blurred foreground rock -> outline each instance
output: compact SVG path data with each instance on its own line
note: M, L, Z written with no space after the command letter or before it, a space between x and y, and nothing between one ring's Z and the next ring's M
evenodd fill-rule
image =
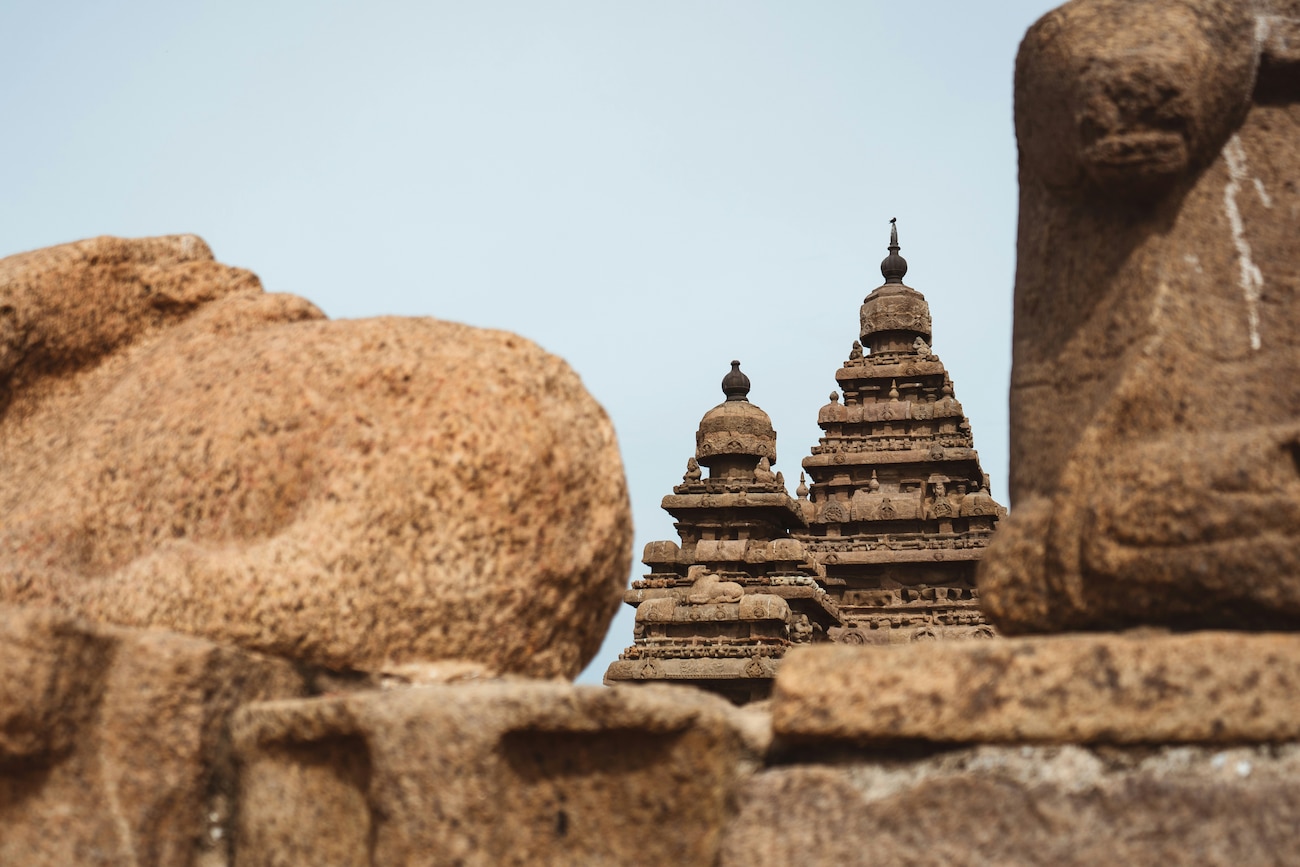
M234 709L251 700L305 694L305 681L288 662L165 631L122 629L76 621L47 611L14 609L0 606L0 865L167 865L227 863L237 786L227 722Z
M727 831L720 864L724 867L775 867L792 864L965 865L1286 865L1300 861L1300 746L1124 748L982 746L922 755L910 760L878 756L847 756L835 762L773 768L758 775L748 785Z
M780 672L773 702L739 709L695 689L654 685L611 689L487 675L470 665L433 666L387 678L345 678L177 633L93 625L42 611L3 608L0 622L0 864L162 865L828 864L1286 864L1300 857L1300 762L1285 649L1267 648L1275 636L1128 636L1110 657L1070 637L1031 640L1071 644L1064 650L998 651L1032 643L1019 638L1002 642L799 649ZM1194 720L1197 705L1204 720L1228 720L1226 729L1187 724L1175 744L1155 742L1174 724ZM860 685L856 691L835 687L836 705L818 704L816 692L829 676ZM1239 684L1228 685L1227 672L1245 656L1268 662L1276 669L1258 672L1243 664ZM1224 673L1197 685L1182 678L1200 666ZM1166 656L1146 644L1179 641Z
M49 606L98 621L170 629L339 669L461 658L501 671L574 677L595 653L618 603L630 566L630 512L621 462L609 420L565 363L518 336L427 319L392 318L331 322L302 298L264 294L252 273L218 264L198 237L179 236L139 240L95 239L0 259L0 601Z
M1137 632L1125 634L1074 634L977 643L941 642L886 648L870 655L848 646L826 646L792 655L779 680L773 708L775 734L791 742L831 741L880 746L922 740L938 744L993 743L1227 744L1300 740L1300 635L1204 632L1176 635Z
M713 865L716 861L724 823L741 784L755 768L766 733L761 719L697 690L682 687L606 688L547 683L498 681L361 693L342 697L254 704L243 711L234 726L242 768L238 865L519 864L650 864Z
M1075 0L1044 16L1026 35L1017 58L1015 115L1020 154L1020 202L1011 401L1011 515L991 545L977 578L987 614L1005 634L1157 624L1183 628L1293 629L1300 625L1300 314L1300 187L1300 4L1293 2Z

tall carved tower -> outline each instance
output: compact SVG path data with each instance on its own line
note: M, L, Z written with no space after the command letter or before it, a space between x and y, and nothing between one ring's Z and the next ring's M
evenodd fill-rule
M971 430L942 361L931 349L931 315L925 296L902 282L907 270L893 225L888 255L880 267L886 282L871 292L862 304L860 337L836 377L839 387L819 413L818 424L825 433L802 464L813 481L810 491L802 482L797 494L808 526L792 531L824 570L826 587L839 604L843 626L830 630L833 640L851 643L887 644L917 640L981 637L994 635L980 614L974 580L975 567L1005 509L993 501L972 440Z

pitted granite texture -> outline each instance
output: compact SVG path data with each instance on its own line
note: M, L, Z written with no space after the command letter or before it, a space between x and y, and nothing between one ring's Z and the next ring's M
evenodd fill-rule
M1300 740L1300 637L1287 633L1259 634L1211 632L1175 635L1138 631L1126 634L1079 634L972 643L936 642L878 648L831 646L801 649L789 656L778 676L772 703L775 734L787 740L886 744L901 741L944 743L1104 743L1117 744L1282 742Z
M1047 14L1026 34L1017 59L1015 110L1020 156L1020 200L1011 393L1011 498L1013 512L984 557L977 579L985 614L1006 634L1155 625L1179 628L1296 629L1300 624L1300 316L1300 187L1300 2L1074 0Z
M1294 864L1300 858L1300 747L1293 743L1281 746L1120 748L983 746L905 760L863 757L836 764L769 768L752 778L740 796L736 814L727 826L719 864L723 867L868 864L933 865L1222 865L1226 867Z
M0 601L49 606L93 620L165 628L340 669L459 658L533 676L574 676L595 653L617 606L630 563L631 524L624 476L611 423L566 363L516 335L428 319L387 318L332 322L302 298L264 294L252 273L218 264L200 238L176 236L138 240L100 238L0 259Z
M327 698L267 702L248 706L233 725L242 769L237 867L312 864L348 865L431 864L482 865L715 864L723 828L738 789L755 769L768 735L764 718L694 689L658 685L612 689L504 679L444 686L421 686Z
M157 630L124 629L74 620L50 611L0 606L0 847L0 864L15 865L222 865L229 863L237 783L227 725L231 713L245 702L304 695L307 687L301 674L287 662L189 636Z

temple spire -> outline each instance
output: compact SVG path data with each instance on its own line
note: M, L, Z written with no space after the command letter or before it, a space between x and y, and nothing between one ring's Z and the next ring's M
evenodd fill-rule
M731 365L731 371L725 375L722 381L722 389L728 401L747 401L747 395L751 386L750 380L740 369L740 364L739 360L732 360Z
M881 262L881 271L886 283L901 284L908 268L906 260L899 253L900 249L895 218L891 218L890 243L888 247L889 255Z

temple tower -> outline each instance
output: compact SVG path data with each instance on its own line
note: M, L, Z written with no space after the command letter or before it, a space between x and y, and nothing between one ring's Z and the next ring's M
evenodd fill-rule
M931 348L931 314L924 295L903 283L908 265L900 253L896 225L891 225L889 253L880 266L885 282L867 296L861 308L860 337L836 377L839 389L819 412L818 422L824 434L802 464L813 482L810 489L801 482L798 501L808 526L792 531L824 571L824 584L838 604L844 625L829 632L836 642L883 644L920 640L993 636L980 614L974 580L975 567L1005 509L993 501L972 440L971 430L944 365Z
M648 681L691 683L741 702L767 697L779 658L794 644L825 640L842 626L837 609L818 579L819 567L808 558L804 543L789 537L792 530L805 530L803 511L787 491L782 474L771 470L776 461L776 434L766 413L747 399L751 383L735 360L721 384L727 400L705 413L698 427L695 450L682 481L661 503L674 518L680 541L648 542L642 560L651 571L626 592L624 601L637 608L634 642L607 670L605 682Z

